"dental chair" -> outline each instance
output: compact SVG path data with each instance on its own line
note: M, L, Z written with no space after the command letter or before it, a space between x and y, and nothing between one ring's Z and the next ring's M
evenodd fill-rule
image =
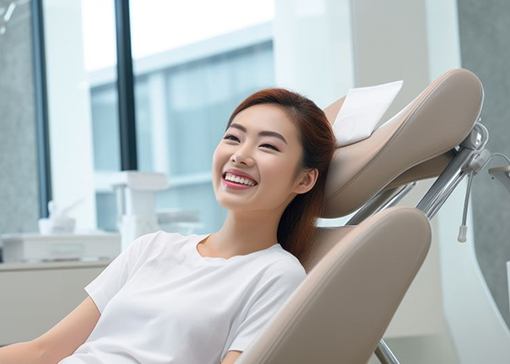
M261 335L239 357L238 364L362 364L367 363L374 352L381 363L399 363L397 359L382 339L383 335L406 292L427 255L431 239L431 230L429 222L458 184L467 175L476 172L488 138L487 129L478 122L483 100L483 89L480 81L470 70L456 69L446 73L434 81L399 113L373 132L369 138L337 149L331 163L327 182L323 218L336 218L355 213L344 227L320 227L310 243L310 251L300 259L307 273L307 277L289 298ZM415 208L395 206L412 188L417 180L438 177ZM332 124L343 103L343 97L323 110Z

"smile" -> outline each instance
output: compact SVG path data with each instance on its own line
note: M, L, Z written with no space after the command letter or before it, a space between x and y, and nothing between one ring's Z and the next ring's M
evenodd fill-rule
M228 187L230 187L236 189L248 189L248 188L256 186L257 184L256 182L248 178L240 177L233 174L227 172L222 175L222 182Z

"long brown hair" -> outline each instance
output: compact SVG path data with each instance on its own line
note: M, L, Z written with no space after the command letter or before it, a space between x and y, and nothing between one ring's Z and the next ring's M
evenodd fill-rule
M323 111L311 100L299 94L283 88L267 88L259 91L251 95L241 102L233 112L229 119L226 130L238 113L252 106L260 104L275 104L281 106L287 113L298 129L303 149L303 156L294 176L295 178L302 168L317 168L319 175L313 188L306 193L296 195L283 212L277 230L277 238L282 247L300 259L307 255L316 228L316 220L321 214L329 165L335 149L335 140L331 125Z

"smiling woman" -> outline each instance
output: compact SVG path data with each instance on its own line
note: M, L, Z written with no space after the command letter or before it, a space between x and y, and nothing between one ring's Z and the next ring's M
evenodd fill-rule
M138 237L103 272L85 287L88 297L72 312L46 333L34 340L0 349L0 363L41 362L57 362L61 364L92 362L122 363L231 364L257 339L307 275L298 258L306 249L322 202L328 168L335 146L332 130L323 112L311 100L285 89L265 89L250 96L234 110L226 129L213 154L213 187L217 201L229 211L221 229L214 233L187 235L160 231Z

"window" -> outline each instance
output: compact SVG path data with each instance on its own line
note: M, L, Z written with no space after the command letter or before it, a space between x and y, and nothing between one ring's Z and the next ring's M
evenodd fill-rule
M172 187L159 193L156 200L158 210L171 210L178 214L197 217L202 224L193 226L194 231L207 231L218 228L224 214L213 195L210 169L213 151L220 139L230 113L243 98L257 89L274 85L272 33L273 0L242 2L231 0L219 0L213 3L196 0L184 2L130 0L132 52L134 69L137 157L138 170L166 173ZM115 197L110 185L111 175L121 170L116 62L115 15L114 2L101 0L74 0L63 3L57 0L44 0L47 59L49 117L53 187L53 197L60 206L70 204L80 199L84 202L72 210L79 229L100 229L117 232ZM199 18L213 9L219 16ZM203 10L197 15L197 6Z
M187 216L196 214L201 222L193 231L201 232L219 228L226 214L217 203L212 189L211 174L212 154L222 135L231 112L240 101L254 91L274 84L272 44L269 23L251 29L253 33L260 34L263 30L267 36L251 40L247 44L239 45L238 37L245 35L248 30L243 30L243 34L229 34L222 37L223 48L210 53L200 50L208 45L201 43L139 59L138 67L144 70L136 74L136 116L139 170L153 171L167 173L171 187L157 194L157 210L179 209ZM118 170L119 153L110 153L111 143L108 136L117 131L115 121L116 110L114 82L103 82L92 85L91 92L94 138L94 157L96 174ZM99 227L106 230L115 230L115 198L106 186L98 186L96 197ZM173 57L174 52L180 52L179 60ZM197 59L192 56L198 53L203 54ZM190 232L187 224L184 231Z

